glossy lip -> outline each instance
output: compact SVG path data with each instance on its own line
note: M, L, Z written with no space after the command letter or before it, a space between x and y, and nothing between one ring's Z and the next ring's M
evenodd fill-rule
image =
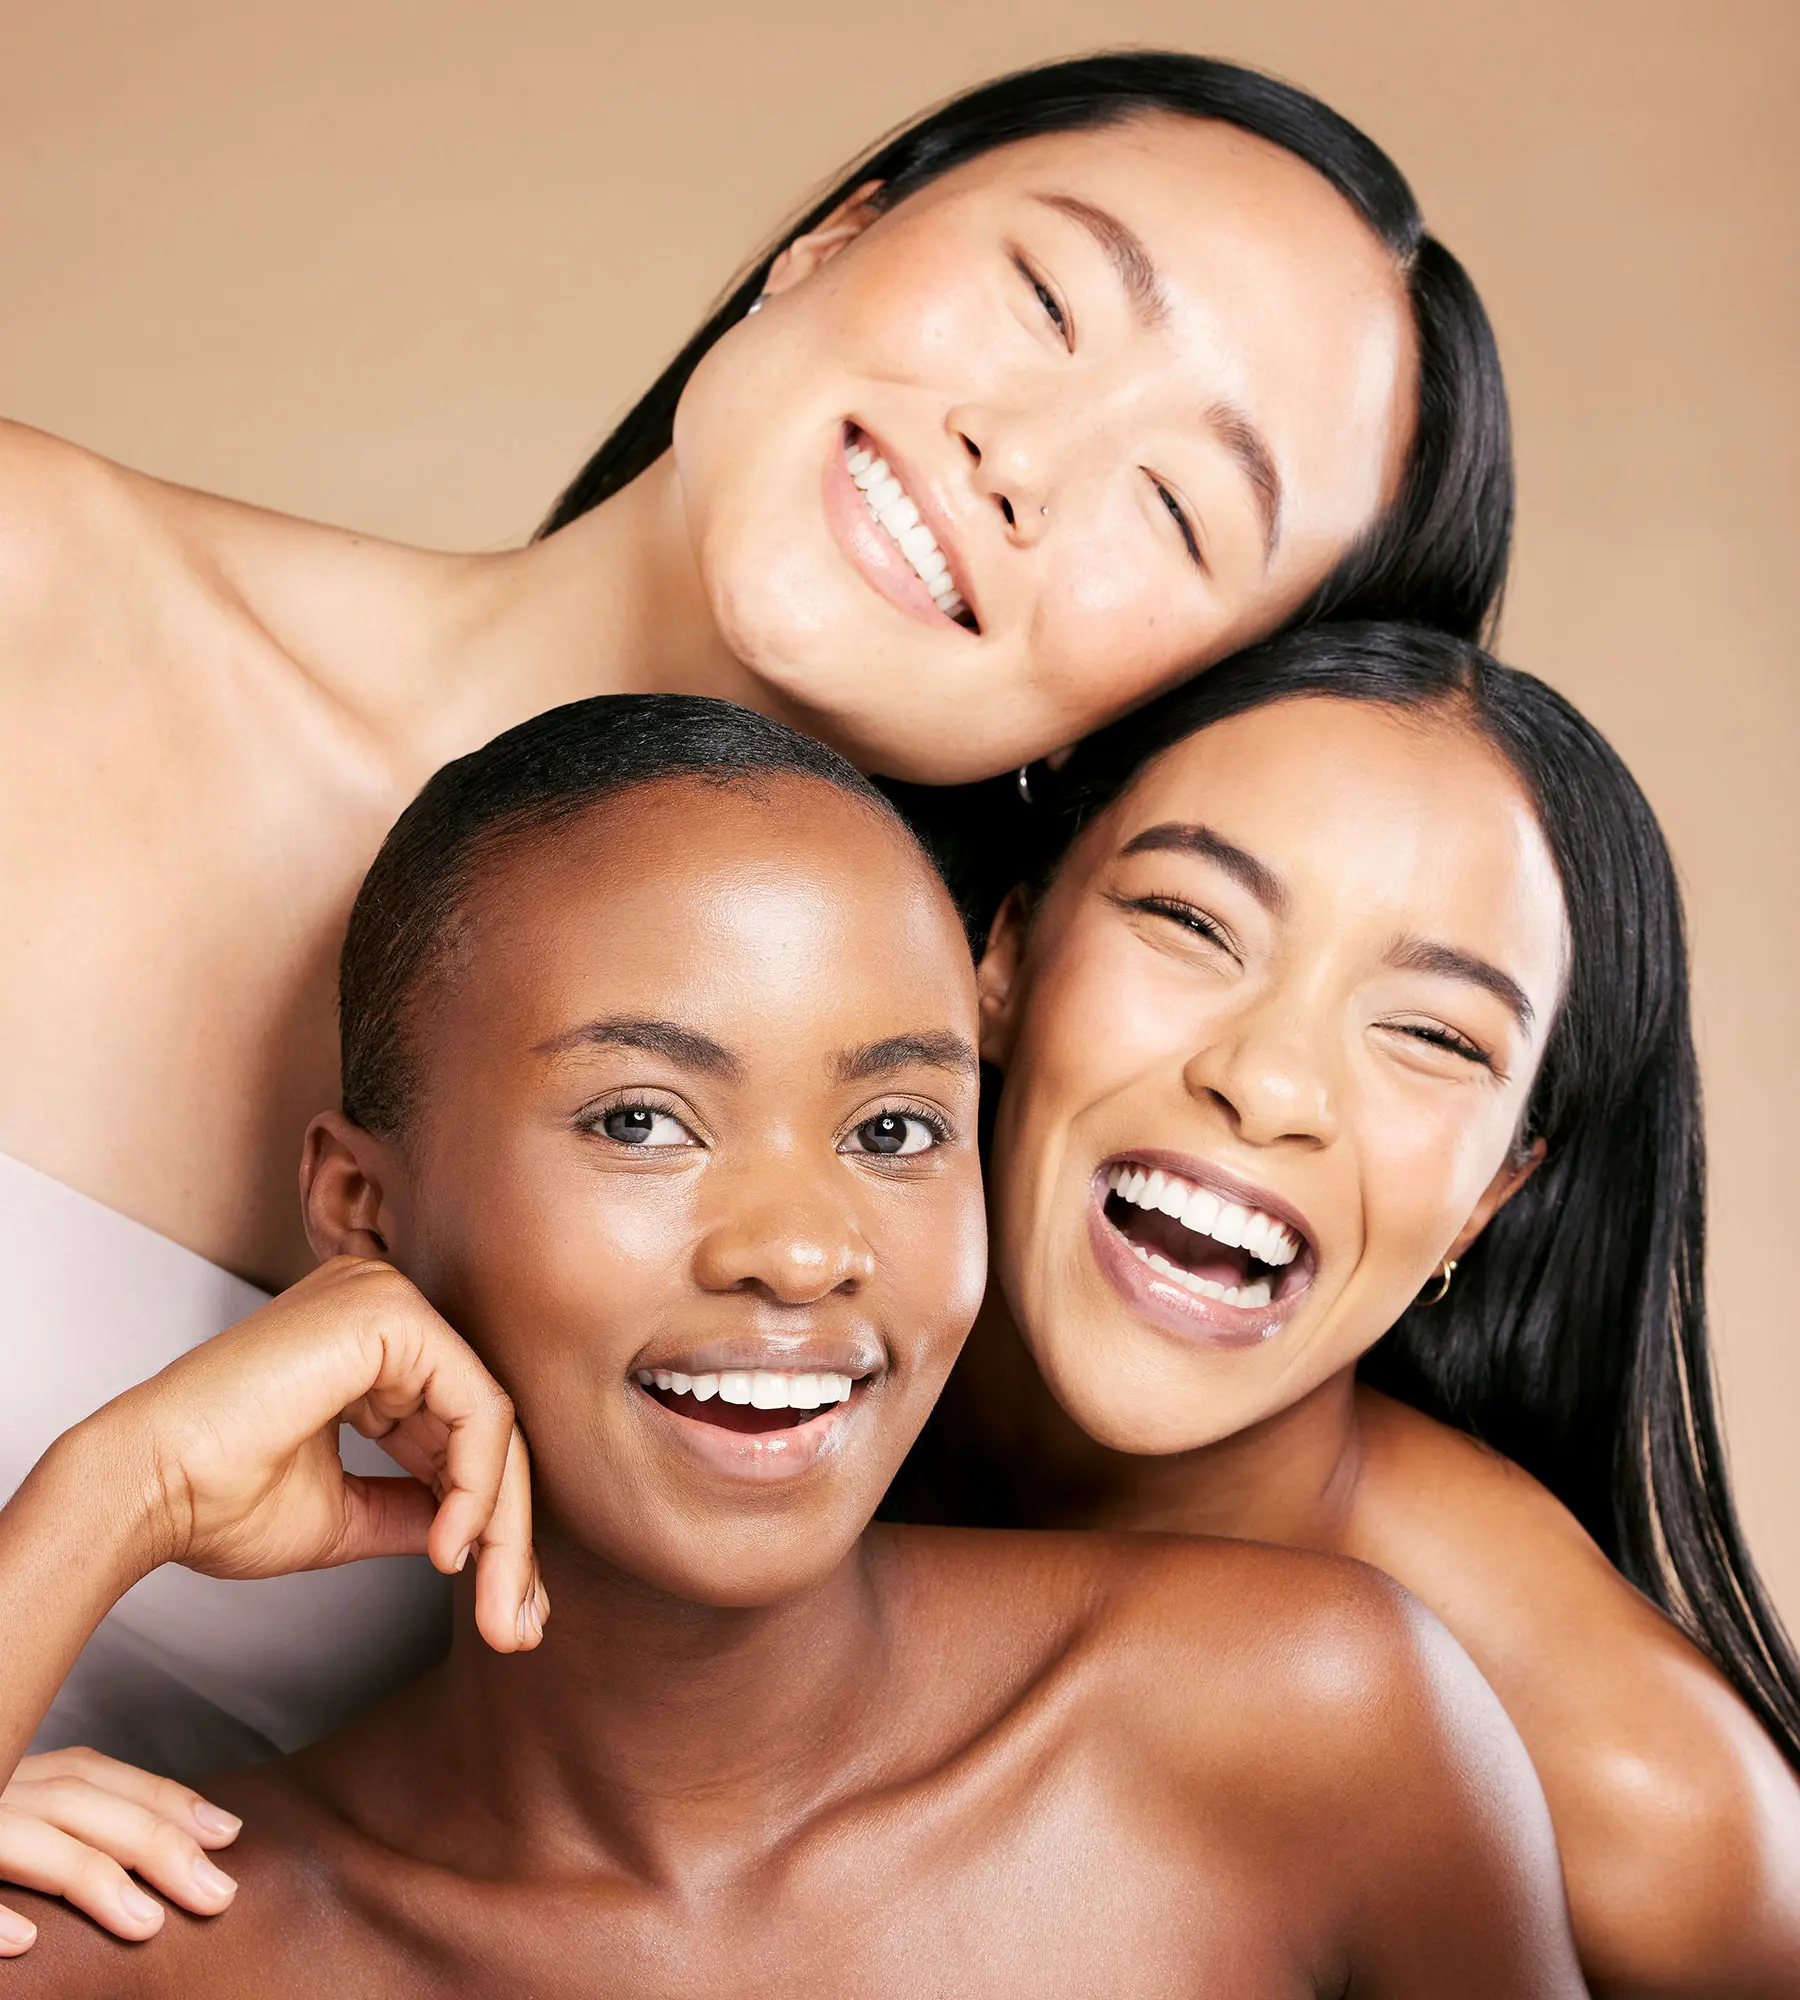
M1166 1331L1186 1339L1229 1348L1258 1346L1280 1331L1308 1295L1316 1265L1313 1235L1303 1215L1280 1197L1194 1157L1156 1149L1131 1149L1111 1156L1098 1166L1089 1185L1088 1220L1090 1242L1102 1273L1131 1310ZM1150 1268L1134 1254L1128 1240L1106 1219L1107 1177L1113 1167L1127 1164L1162 1170L1245 1207L1259 1209L1287 1223L1302 1239L1302 1247L1282 1279L1285 1290L1264 1308L1245 1308L1202 1297Z
M801 1477L826 1457L855 1447L858 1428L869 1420L868 1398L885 1375L885 1359L867 1343L823 1336L804 1335L786 1338L714 1340L664 1354L649 1347L631 1361L624 1384L645 1420L655 1422L670 1444L708 1472L760 1484ZM660 1368L691 1375L735 1369L784 1373L841 1373L856 1377L850 1398L788 1428L759 1433L733 1432L680 1413L644 1390L635 1380L636 1371Z
M897 453L853 420L835 429L821 478L825 517L846 559L883 597L921 621L972 639L978 637L982 621L949 530L928 484ZM852 431L859 433L867 448L886 461L913 500L949 566L952 581L976 622L974 633L941 610L896 543L876 521L845 463L847 441Z

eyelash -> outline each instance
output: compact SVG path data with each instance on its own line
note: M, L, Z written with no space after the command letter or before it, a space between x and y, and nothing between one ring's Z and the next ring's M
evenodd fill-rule
M1125 907L1163 918L1203 937L1223 950L1231 952L1233 948L1230 938L1221 926L1197 907L1175 898L1150 896L1126 900Z
M1072 330L1067 314L1048 287L1022 256L1015 254L1013 260L1016 268L1034 292L1037 300L1065 345L1073 350Z
M1443 1027L1397 1026L1396 1031L1450 1052L1492 1071L1497 1068L1494 1059L1489 1053L1455 1030Z
M667 1117L679 1124L699 1143L689 1117L675 1100L639 1091L606 1098L584 1107L576 1115L574 1122L578 1129L609 1144L624 1147L626 1142L613 1139L604 1129L605 1120L616 1112L643 1111Z
M1175 521L1190 559L1197 568L1204 570L1205 564L1197 538L1184 510L1170 491L1152 476L1156 491Z
M937 1146L948 1143L951 1137L951 1128L941 1113L926 1105L909 1101L895 1101L878 1105L857 1119L854 1124L846 1129L846 1137L869 1122L884 1117L916 1119L930 1131Z

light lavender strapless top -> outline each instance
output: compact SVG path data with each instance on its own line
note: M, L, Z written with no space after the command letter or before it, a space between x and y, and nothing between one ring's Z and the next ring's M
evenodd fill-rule
M448 1584L421 1558L390 1558L266 1581L226 1582L168 1565L138 1583L106 1618L81 1655L31 1747L40 1750L81 1744L182 1779L296 1749L328 1732L426 1666L448 1643ZM0 1154L0 1501L10 1497L51 1441L83 1417L266 1302L267 1295L162 1236L17 1161ZM399 1470L378 1448L345 1426L339 1442L348 1468L377 1476Z

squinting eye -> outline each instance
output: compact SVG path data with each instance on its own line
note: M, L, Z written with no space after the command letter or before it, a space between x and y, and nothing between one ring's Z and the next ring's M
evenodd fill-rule
M607 1137L619 1143L634 1147L664 1147L685 1146L692 1143L691 1136L680 1122L668 1113L647 1105L621 1105L608 1110L597 1122Z
M920 1153L941 1142L944 1134L923 1117L914 1114L882 1113L865 1120L854 1128L842 1150L890 1157Z

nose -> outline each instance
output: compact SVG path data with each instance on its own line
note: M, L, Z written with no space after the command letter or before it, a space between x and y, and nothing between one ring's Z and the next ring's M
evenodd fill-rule
M1246 1009L1188 1058L1182 1075L1190 1095L1214 1103L1246 1145L1269 1146L1298 1142L1313 1147L1329 1144L1339 1131L1338 1090L1323 1035L1276 1004Z
M750 1292L783 1305L810 1305L838 1291L851 1293L874 1277L874 1258L842 1190L831 1189L813 1177L796 1172L783 1173L766 1159L758 1173L732 1177L716 1187L717 1217L703 1233L695 1255L695 1277L704 1290L720 1292Z
M1021 545L1035 545L1054 517L1055 481L1051 442L1023 417L970 407L951 411L950 424L970 462L971 485L978 496L998 511L1009 539Z

